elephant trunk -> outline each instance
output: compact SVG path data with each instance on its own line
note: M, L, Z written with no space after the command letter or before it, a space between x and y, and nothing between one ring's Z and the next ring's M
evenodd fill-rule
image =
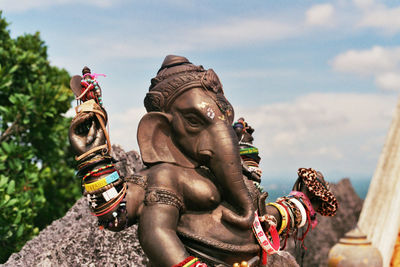
M223 122L221 122L213 125L209 133L211 136L211 140L217 140L219 141L212 144L213 148L205 148L203 145L209 143L205 141L200 149L199 153L209 158L208 162L208 166L215 176L222 189L222 194L225 200L233 208L229 208L223 211L222 219L228 222L238 226L243 229L247 229L251 227L254 217L254 210L253 203L246 185L243 179L242 169L236 135L231 126Z

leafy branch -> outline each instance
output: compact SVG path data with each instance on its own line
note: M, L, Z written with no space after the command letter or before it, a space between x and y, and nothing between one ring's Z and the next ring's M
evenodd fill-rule
M7 141L7 139L16 131L14 130L18 128L18 123L21 117L20 113L19 115L18 113L15 119L11 124L0 136L0 142Z

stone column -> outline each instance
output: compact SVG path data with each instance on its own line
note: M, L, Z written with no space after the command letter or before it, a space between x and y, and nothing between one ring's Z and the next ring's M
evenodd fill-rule
M373 246L379 249L383 259L383 267L389 266L400 225L400 100L397 105L393 119L385 143L383 150L379 159L377 167L369 188L358 223L358 226L363 233L367 235Z

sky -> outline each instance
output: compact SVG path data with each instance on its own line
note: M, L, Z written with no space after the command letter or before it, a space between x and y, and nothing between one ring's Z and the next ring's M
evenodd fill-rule
M274 1L202 0L131 1L125 0L35 0L0 0L0 9L10 24L9 28L13 37L38 31L48 47L48 53L51 64L64 68L72 75L79 74L86 64L96 73L103 73L108 76L97 78L103 90L104 103L109 115L111 143L122 145L125 150L138 149L136 138L137 124L145 112L143 100L150 84L166 55L172 54L185 56L195 64L214 69L224 86L225 95L235 108L236 118L243 117L254 128L255 146L259 147L264 179L295 179L298 167L312 167L323 172L328 180L336 181L344 177L369 180L373 175L397 102L400 83L400 5L395 1L379 2L371 0L303 1L289 0Z

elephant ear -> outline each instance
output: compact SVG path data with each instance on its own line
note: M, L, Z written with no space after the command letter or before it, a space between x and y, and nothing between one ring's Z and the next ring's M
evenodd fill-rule
M74 93L77 98L82 92L81 93L82 88L81 83L82 77L78 75L76 75L72 77L70 81L70 87Z
M139 123L137 135L138 142L143 162L147 167L159 163L170 163L189 168L195 168L197 165L181 152L181 151L173 142L170 122L172 121L172 116L162 112L150 112L143 116L143 117Z

